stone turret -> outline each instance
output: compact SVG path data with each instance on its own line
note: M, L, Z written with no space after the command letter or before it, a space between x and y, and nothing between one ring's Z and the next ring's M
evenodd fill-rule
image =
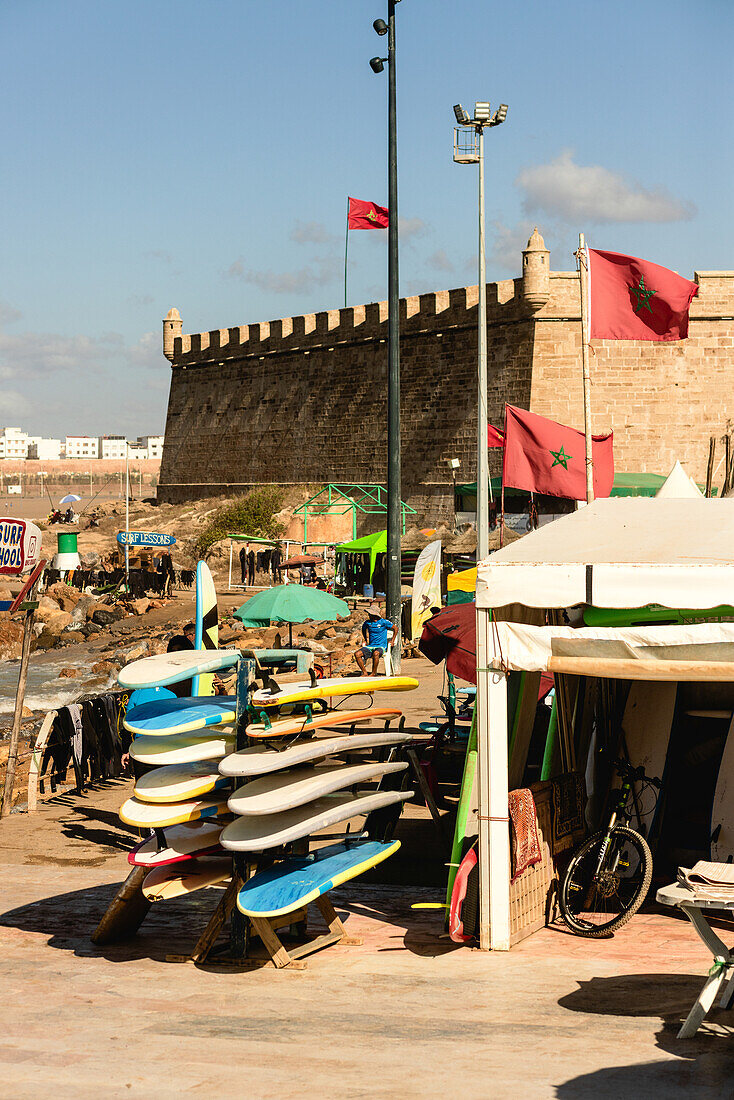
M522 293L523 299L533 312L537 312L547 303L550 293L550 271L549 260L550 254L536 226L523 253L522 284Z
M163 355L172 362L174 355L174 340L182 335L182 321L178 309L174 307L169 310L166 317L163 321Z

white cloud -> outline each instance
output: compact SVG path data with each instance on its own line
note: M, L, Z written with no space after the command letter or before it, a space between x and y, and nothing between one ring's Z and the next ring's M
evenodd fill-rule
M428 226L421 218L417 217L407 218L399 216L398 221L399 236L403 242L424 236L428 230Z
M14 307L7 303L0 301L0 325L11 324L18 320L22 317L22 313Z
M28 415L32 409L30 401L22 394L14 390L4 390L0 389L0 419L6 423L9 419L18 418Z
M493 239L488 254L488 260L490 267L496 267L507 273L514 275L520 275L522 262L521 252L526 246L533 229L533 223L529 221L522 221L513 226L509 226L500 221L492 221Z
M337 240L335 236L327 230L326 226L320 222L313 221L302 223L298 221L290 233L290 239L295 242L301 244L330 244Z
M316 287L328 285L334 282L342 270L342 260L333 256L326 256L314 260L312 264L291 271L279 272L246 269L241 260L234 261L224 273L225 277L231 278L256 287L268 293L279 294L301 293Z
M652 222L659 223L689 220L696 214L695 205L677 199L662 188L652 190L598 165L584 166L575 163L572 150L565 150L555 159L546 164L522 169L515 182L524 193L523 208L528 213L540 211L569 223L593 223Z
M435 270L450 273L455 271L454 264L443 249L438 249L428 257L426 261L427 265Z

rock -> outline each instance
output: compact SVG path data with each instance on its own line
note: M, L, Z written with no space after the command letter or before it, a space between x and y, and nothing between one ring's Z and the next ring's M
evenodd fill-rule
M81 598L81 593L77 590L60 581L58 581L47 589L45 594L58 602L62 610L67 611L72 611Z
M95 634L102 633L104 628L96 623L90 621L86 623L80 628L85 637Z
M58 602L47 595L42 595L39 600L39 605L35 616L45 620L47 616L61 610L61 608Z
M299 648L307 650L315 654L326 654L328 651L324 645L311 639L305 639L300 643Z
M79 674L79 670L75 668L71 667L65 667L60 670L59 675L58 673L59 678L76 678Z
M116 621L117 621L118 617L113 609L105 608L101 608L97 607L92 613L91 622L102 627L110 625Z
M336 636L337 632L336 628L333 626L327 626L316 631L315 638L319 640L326 638L332 638Z
M33 647L34 650L48 650L54 647L57 643L59 639L59 635L53 633L44 628L36 640Z
M84 553L80 553L80 561L83 569L96 569L99 565L101 560L99 554L95 551L88 551Z
M81 624L85 623L87 619L91 617L97 602L93 596L89 595L82 595L76 606L72 612L72 622Z
M365 643L362 634L357 632L353 632L349 637L349 645L355 647L359 646Z
M58 636L71 623L72 617L68 611L58 611L48 617L46 621L45 628L50 634Z
M116 666L110 661L106 660L102 660L94 663L91 667L90 671L93 673L110 673Z
M121 648L118 652L117 656L124 658L123 663L130 663L149 654L150 650L150 643L147 641L143 641L131 646Z
M143 597L132 602L132 610L135 615L143 615L150 609L151 601L147 598Z
M65 630L59 637L59 644L66 646L67 645L78 644L82 643L86 640L84 634L78 630Z
M293 632L294 636L309 639L315 638L317 634L317 627L310 624L298 624L297 627L294 623ZM287 623L286 625L286 638L287 636ZM284 647L286 644L284 641Z

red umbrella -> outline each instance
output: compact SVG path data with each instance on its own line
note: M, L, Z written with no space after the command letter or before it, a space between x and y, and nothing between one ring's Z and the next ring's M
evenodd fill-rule
M292 557L281 563L280 568L290 569L299 567L302 565L316 565L324 562L324 558L312 555L301 555Z
M452 606L442 611L425 622L418 649L436 665L445 659L447 671L464 680L476 684L476 605L472 602ZM553 685L553 674L543 673L540 681L539 700L545 697Z
M460 678L476 684L476 605L472 602L452 606L435 615L425 622L419 645L419 650L435 664L445 660L448 671Z

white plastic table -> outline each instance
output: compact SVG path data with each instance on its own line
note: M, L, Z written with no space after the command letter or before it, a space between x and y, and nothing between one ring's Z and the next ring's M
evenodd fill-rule
M693 1037L714 1004L717 994L726 981L719 1006L723 1009L730 1008L734 999L734 955L714 931L706 917L707 911L734 910L734 898L731 902L697 896L682 885L675 883L658 890L657 901L663 905L679 908L687 917L702 941L712 954L713 963L701 992L678 1033L678 1039Z

